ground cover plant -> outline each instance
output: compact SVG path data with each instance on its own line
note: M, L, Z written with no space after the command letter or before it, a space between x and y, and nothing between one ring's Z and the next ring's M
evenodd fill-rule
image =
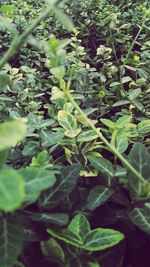
M105 0L74 1L65 0L29 1L14 0L0 2L0 132L0 267L36 267L61 266L72 267L76 266L93 267L148 267L150 260L149 252L150 242L150 90L149 71L150 47L149 33L150 25L150 12L149 1L123 0L125 1Z

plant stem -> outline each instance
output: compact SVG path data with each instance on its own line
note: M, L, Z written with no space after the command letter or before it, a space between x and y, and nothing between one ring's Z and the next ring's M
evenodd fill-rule
M142 183L146 183L146 182L143 176L139 173L136 170L128 161L128 160L125 159L114 146L107 141L107 140L99 130L100 129L97 129L92 121L92 120L89 119L76 102L73 98L69 90L71 83L71 82L69 79L66 90L65 88L64 91L64 92L70 101L77 111L81 114L85 121L87 125L91 127L97 134L99 137L103 142L112 152L127 168L128 169L133 173L133 175L137 177Z
M20 36L16 36L12 42L11 46L10 47L7 51L3 56L1 60L0 61L0 68L1 70L4 66L10 59L21 47L25 42L25 41L27 38L40 23L42 21L47 18L52 9L52 6L50 6L35 20L31 26L29 26L27 30L23 32Z

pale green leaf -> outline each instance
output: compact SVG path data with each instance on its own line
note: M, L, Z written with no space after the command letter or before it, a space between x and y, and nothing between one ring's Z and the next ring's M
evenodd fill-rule
M111 129L115 129L115 123L112 121L108 119L100 119L101 122L105 125Z
M25 137L27 128L27 124L22 120L16 120L12 121L6 122L0 124L0 151L15 146L19 142Z
M58 113L58 121L61 126L67 131L72 131L77 130L77 122L75 117L70 113L66 111L60 110Z
M9 212L14 210L20 207L24 199L25 195L25 187L23 178L16 170L12 169L3 169L1 170L0 171L0 209L6 212Z
M127 115L123 115L125 116L119 118L116 122L115 124L115 128L120 128L118 129L122 128L127 127L128 124L131 120L131 116Z
M141 134L149 134L150 132L150 120L144 120L139 123L138 124L138 133Z

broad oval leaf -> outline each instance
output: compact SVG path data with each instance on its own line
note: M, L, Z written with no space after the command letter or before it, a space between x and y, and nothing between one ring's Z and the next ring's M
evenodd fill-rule
M84 248L89 251L97 251L105 249L113 246L117 244L122 240L123 240L124 236L121 232L114 230L110 229L98 228L93 230L85 236L84 244Z
M15 120L13 121L5 122L0 124L0 151L4 150L11 147L16 146L17 143L19 142L25 137L27 128L27 124L22 120Z
M13 169L2 169L0 172L0 209L6 212L9 212L14 210L20 207L24 199L25 195L25 186L23 177L15 170Z
M126 127L131 120L131 116L127 115L123 115L125 116L119 118L116 122L115 124L115 128L120 128L118 129Z
M95 209L106 202L111 196L113 192L113 190L112 189L100 186L95 186L89 193L87 200L87 205L86 205L88 209L92 211L93 210Z
M77 138L77 141L80 142L87 142L97 139L98 135L96 134L94 130L88 130L86 131L85 131L79 134Z
M138 125L138 133L141 134L145 134L150 133L150 120L145 120L141 121Z
M135 208L131 213L130 211L129 216L133 223L136 225L141 229L149 234L150 234L150 211L149 209L145 207L146 208Z
M72 245L79 248L84 248L83 246L83 242L81 238L79 236L72 232L67 229L63 229L62 231L55 231L51 229L48 229L47 232L52 236L60 240L64 241L64 242Z
M52 258L58 260L63 263L65 263L65 255L62 248L58 242L53 238L50 238L50 239L46 241L42 241L41 244L41 248L43 255L50 259Z
M1 217L0 220L0 267L10 267L14 266L15 261L16 261L19 254L21 252L23 240L23 231L22 226L13 221Z
M28 167L24 169L20 169L19 172L24 178L25 181L26 195L24 200L25 204L30 204L36 201L42 191L47 189L50 187L54 184L56 180L55 176L55 172L51 170L46 170L39 168Z
M114 169L112 163L104 158L100 157L92 156L94 155L91 155L87 156L88 159L94 167L104 174L110 177L113 177L114 175Z
M82 214L77 214L72 220L68 226L67 229L73 233L74 233L80 237L82 239L84 238L85 234L91 230L90 227L90 225L86 217Z
M61 172L61 174L56 183L51 189L43 193L40 199L40 203L41 207L46 208L54 207L57 206L58 203L65 198L71 193L75 186L79 177L80 167L80 165L79 164L75 164L70 166L64 167L60 170Z
M143 179L143 182L136 177L131 173L129 172L128 176L129 182L129 186L131 195L134 197L147 196L147 195L149 192L149 188L146 184L150 182L150 163L149 165L150 160L150 156L147 150L143 144L137 143L136 143L131 150L129 156L129 161L132 165L139 173ZM145 178L145 182L144 184L144 180Z
M77 123L76 119L72 114L67 111L60 110L58 113L58 121L61 126L67 131L73 131L77 129Z

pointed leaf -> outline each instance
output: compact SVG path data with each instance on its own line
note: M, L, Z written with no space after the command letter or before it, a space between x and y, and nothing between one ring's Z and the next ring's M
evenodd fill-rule
M42 222L46 224L47 223L52 223L58 225L67 225L69 220L69 218L67 214L63 213L52 213L54 214L46 213L38 213L33 215L32 214L31 219L34 221Z
M90 155L86 157L88 158L88 159L94 167L104 174L110 177L113 177L114 175L114 169L112 163L104 158L100 157L97 157L95 156Z
M149 234L150 234L150 211L149 209L145 207L145 208L141 209L143 208L135 208L131 213L130 211L129 216L133 223L135 224L141 229Z
M65 261L65 255L62 248L58 242L53 238L51 238L47 241L45 241L41 242L41 249L43 253L43 255L50 259L53 258L62 262L63 264Z
M67 131L73 131L77 129L77 123L76 119L72 114L67 111L60 110L58 113L58 121L61 126Z
M85 236L84 244L84 248L89 251L97 251L105 249L113 246L119 243L124 237L124 235L118 231L110 229L98 228L93 230Z
M20 252L21 252L23 239L23 231L22 226L18 225L17 222L11 221L1 217L0 220L0 267L12 267L14 264Z
M87 200L87 208L92 211L93 210L100 206L101 205L103 205L111 196L113 192L113 190L112 189L100 186L95 186L89 193Z
M82 239L84 238L85 234L87 234L90 230L90 225L86 217L82 214L77 214L72 220L68 226L67 229L73 233L74 233L80 237Z
M41 201L41 206L46 208L47 207L52 207L56 206L59 202L65 198L71 193L75 186L79 177L80 167L80 165L76 164L75 164L71 166L64 167L60 170L61 172L61 174L55 185L51 189L46 192L44 192L41 198L40 203Z
M41 192L42 191L51 187L55 182L55 173L54 171L41 169L39 168L27 167L27 168L19 170L20 174L24 177L25 181L26 193L25 200L24 200L26 204L32 203L36 201L38 198Z

